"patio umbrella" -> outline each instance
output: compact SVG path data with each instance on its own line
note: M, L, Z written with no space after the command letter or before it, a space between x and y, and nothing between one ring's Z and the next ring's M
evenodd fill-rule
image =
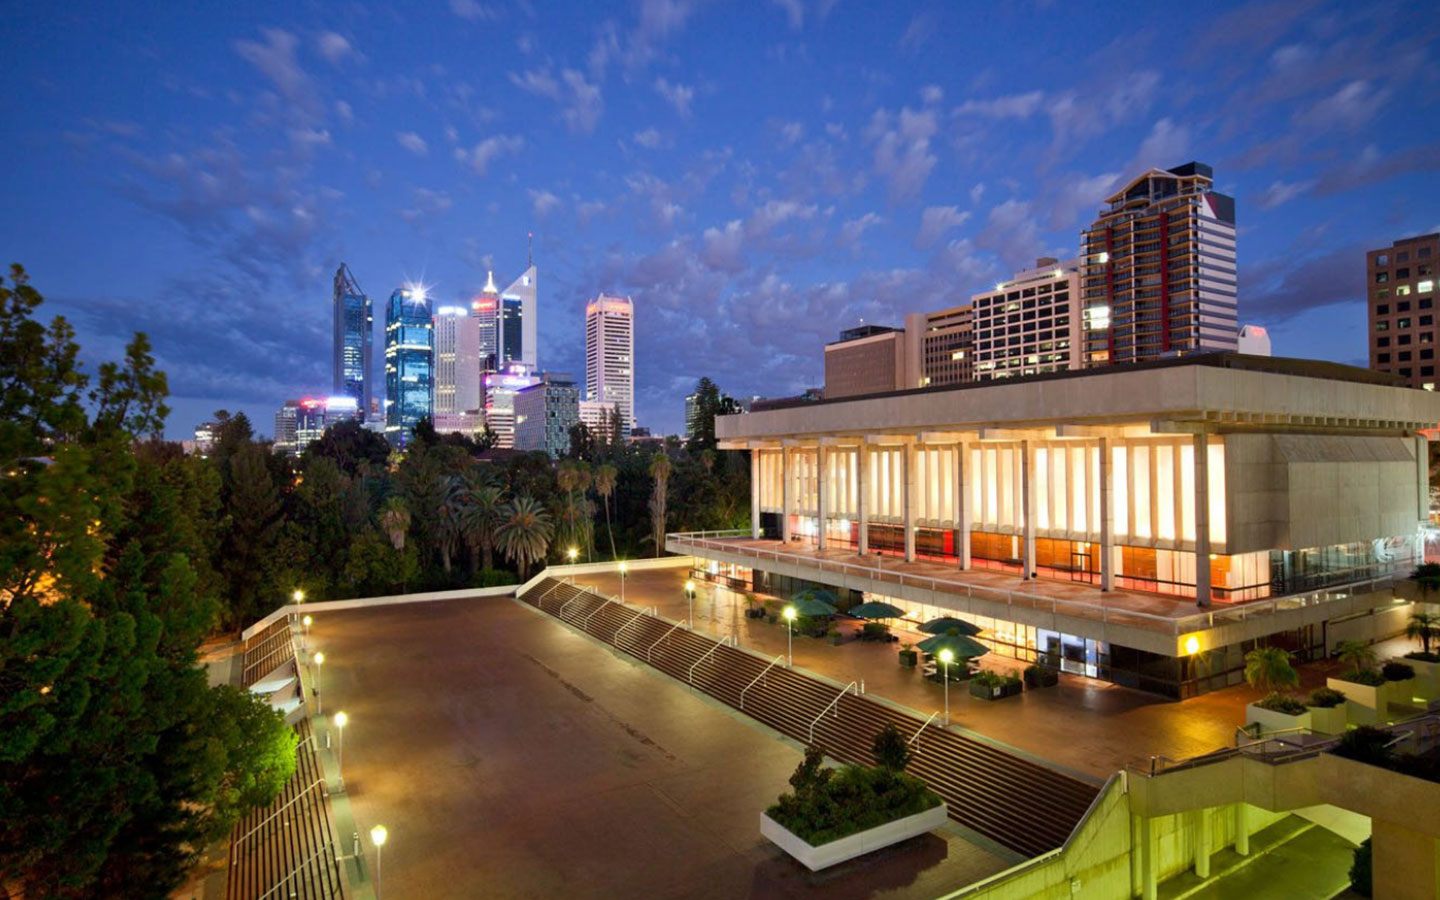
M903 617L905 611L891 604L879 601L871 601L852 607L847 613L852 616L868 619L886 619Z
M983 630L968 621L946 616L931 620L920 626L918 630L924 633L938 635L945 635L953 629L962 635L972 636L977 635Z
M802 596L797 598L790 604L795 608L797 615L805 617L817 617L834 615L837 611L834 605L825 601L812 596Z
M817 600L833 607L839 608L839 600L836 594L831 591L821 588L815 587L811 587L803 590L794 595L793 600L797 602L804 600Z
M956 634L943 634L932 637L920 642L917 646L926 653L937 655L944 649L949 649L957 659L964 659L975 658L986 654L990 651L983 645L969 637Z

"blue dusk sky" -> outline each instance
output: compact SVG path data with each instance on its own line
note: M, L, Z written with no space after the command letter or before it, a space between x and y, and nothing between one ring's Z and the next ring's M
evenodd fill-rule
M785 395L822 382L822 345L857 321L899 325L904 314L955 304L1045 255L1070 256L1105 195L1141 170L1203 160L1238 205L1241 321L1268 326L1277 354L1365 364L1364 250L1440 228L1440 22L1431 3L879 3L854 0L539 2L9 2L0 44L5 69L2 250L26 266L54 312L73 319L90 363L118 356L131 331L149 332L174 394L170 436L181 437L216 408L244 409L266 435L281 401L330 389L331 275L344 260L377 306L405 279L424 280L442 302L470 297L492 267L502 287L524 268L528 230L539 270L541 366L583 375L583 305L599 291L632 295L636 305L638 420L662 432L681 428L683 396L703 374L734 395Z

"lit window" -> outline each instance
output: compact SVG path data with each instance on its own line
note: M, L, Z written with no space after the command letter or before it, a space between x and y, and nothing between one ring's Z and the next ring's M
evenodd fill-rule
M1421 281L1417 284L1416 289L1419 293L1428 293L1432 291L1434 286L1433 280L1424 280L1426 281Z
M1400 285L1395 288L1395 294L1398 296L1408 296L1411 292L1409 285Z

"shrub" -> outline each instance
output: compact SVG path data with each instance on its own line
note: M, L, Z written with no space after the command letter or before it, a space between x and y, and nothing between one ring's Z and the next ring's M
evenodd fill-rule
M1440 663L1440 653L1427 652L1421 651L1413 651L1405 654L1405 658L1430 663Z
M1396 661L1391 661L1384 664L1381 671L1384 680L1393 682L1409 680L1415 677L1415 667Z
M1298 716L1308 712L1305 703L1292 697L1275 692L1256 703L1257 706L1271 711L1293 716Z
M1308 706L1322 708L1334 708L1345 702L1345 695L1340 691L1325 687L1321 687L1311 692L1308 699Z
M894 772L903 772L911 758L906 740L894 723L887 723L876 735L872 744L872 751L877 765Z
M818 748L811 748L791 779L792 786L798 784L796 792L783 794L766 812L775 821L814 847L935 807L942 802L919 778L881 767L845 766L836 770L812 767L812 753L819 754Z
M883 623L867 622L862 627L860 638L867 641L883 641L889 636L889 627Z
M1332 752L1339 756L1360 762L1380 766L1387 766L1393 759L1393 753L1387 745L1394 738L1388 731L1374 726L1361 726L1342 735Z
M981 670L973 676L973 682L986 687L1016 686L1020 684L1021 680L1018 676L1006 674L992 670Z
M1372 838L1367 838L1353 852L1353 862L1348 874L1352 890L1361 896L1367 898L1372 897L1373 886L1372 877Z
M1339 678L1345 681L1374 687L1378 687L1384 684L1386 679L1379 671L1372 669L1361 669L1343 673Z

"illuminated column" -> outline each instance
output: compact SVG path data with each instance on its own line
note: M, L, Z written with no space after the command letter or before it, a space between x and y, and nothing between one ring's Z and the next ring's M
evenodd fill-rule
M791 538L791 515L793 502L791 456L789 447L782 446L781 453L781 478L782 512L781 534L782 542L788 545Z
M828 506L827 502L828 484L827 453L823 440L818 442L816 451L817 475L817 549L823 552L826 548L826 531Z
M1210 818L1208 809L1203 807L1194 811L1195 822L1194 861L1194 872L1200 879L1208 878L1210 874Z
M760 451L752 448L750 452L751 460L751 525L752 539L758 539L760 535L761 495L762 497L761 484L762 470L760 464Z
M1196 598L1198 607L1207 608L1211 605L1210 545L1208 469L1208 436L1202 433L1193 436L1194 448L1195 546ZM1180 454L1175 454L1177 469Z
M868 518L867 496L869 485L867 463L869 452L863 436L857 451L857 473L858 477L857 502L858 540L857 553L862 556L868 553Z
M956 445L955 519L957 532L955 543L959 569L964 570L971 568L971 489L969 467L970 446L962 441Z
M1021 442L1020 449L1023 529L1023 580L1032 580L1035 573L1035 487L1033 483L1035 476L1035 451L1034 442L1027 440Z
M1250 851L1247 809L1247 804L1242 801L1235 804L1235 852L1241 856L1248 856Z
M1102 437L1099 441L1099 458L1100 480L1099 502L1100 560L1100 587L1103 592L1113 589L1113 548L1114 544L1113 523L1113 470L1111 456L1111 439Z
M911 443L906 443L902 449L902 473L904 540L904 558L906 562L913 562L915 557L914 511L915 501L915 446Z

